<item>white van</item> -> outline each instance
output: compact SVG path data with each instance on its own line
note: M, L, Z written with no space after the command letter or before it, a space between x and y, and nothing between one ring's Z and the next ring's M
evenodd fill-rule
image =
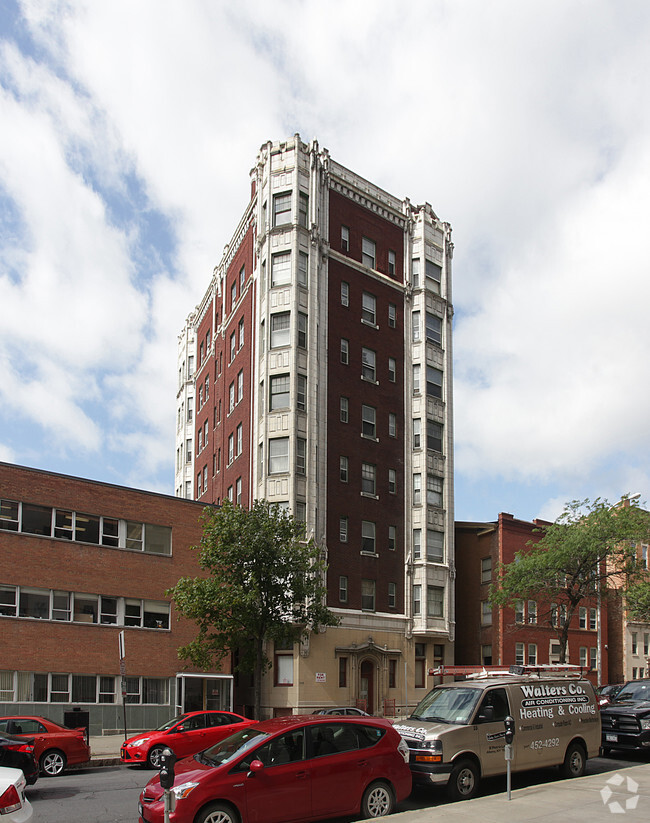
M584 774L587 759L598 755L601 738L601 723L597 700L591 683L583 677L579 667L518 667L493 673L484 668L479 675L469 675L465 680L440 684L426 695L408 719L396 721L394 725L408 744L410 751L410 766L414 783L427 784L446 784L449 795L454 800L468 799L476 795L481 778L506 773L505 746L505 718L514 717L511 769L517 771L558 765L566 778ZM459 674L470 667L442 667L433 674Z

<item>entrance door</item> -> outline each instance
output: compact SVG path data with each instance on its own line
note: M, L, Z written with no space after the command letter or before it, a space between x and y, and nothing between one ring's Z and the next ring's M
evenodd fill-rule
M203 678L199 677L188 677L184 679L184 700L183 711L188 712L199 711L205 708L203 700Z
M374 714L374 666L371 660L365 660L361 663L360 670L360 687L359 694L361 699L366 701L366 709L370 714Z

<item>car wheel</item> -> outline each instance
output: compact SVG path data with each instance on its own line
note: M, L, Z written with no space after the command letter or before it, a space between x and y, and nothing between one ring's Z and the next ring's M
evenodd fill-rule
M473 761L465 759L458 762L451 771L449 780L447 784L447 793L451 800L456 801L471 799L477 794L480 777L477 765Z
M57 776L62 774L65 768L66 762L66 756L59 750L54 749L44 752L42 755L39 762L40 770L44 775L51 776Z
M147 763L150 768L156 769L160 769L162 762L162 753L166 747L158 745L151 748L147 756Z
M376 818L388 815L394 811L395 803L394 795L390 785L382 781L371 784L366 790L363 796L361 806L361 814L362 818Z
M586 766L586 754L584 748L580 743L574 742L569 745L566 752L563 764L561 765L560 770L562 777L567 778L579 777L585 774Z
M195 819L195 823L239 823L240 818L235 809L227 804L216 803L210 805L203 809Z

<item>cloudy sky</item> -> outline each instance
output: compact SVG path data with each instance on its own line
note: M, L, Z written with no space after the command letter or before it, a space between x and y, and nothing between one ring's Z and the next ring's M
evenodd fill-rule
M650 499L650 333L650 253L646 250L650 202L650 4L643 0L326 0L0 0L0 460L173 494L176 337L187 315L200 298L249 197L249 173L261 143L300 133L305 142L315 137L339 162L398 196L429 204L454 227L456 519L494 519L501 510L525 519L557 516L568 499L636 493Z

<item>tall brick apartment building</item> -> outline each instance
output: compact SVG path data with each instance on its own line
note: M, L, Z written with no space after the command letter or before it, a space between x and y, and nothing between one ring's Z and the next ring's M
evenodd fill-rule
M549 524L538 519L532 522L515 519L512 514L500 513L497 522L456 522L457 574L458 608L463 617L458 622L456 641L456 664L479 664L508 665L517 664L550 664L559 662L559 641L555 630L548 621L549 603L530 601L520 603L518 608L492 608L488 600L490 584L495 580L499 564L513 562L516 552L526 549L527 544L540 538L539 528ZM608 667L607 602L598 605L595 598L592 602L585 602L573 619L569 634L566 662L591 667L595 670L594 681L608 683ZM557 611L557 620L563 616Z
M61 722L73 706L89 713L91 733L124 728L122 685L118 637L123 632L127 725L129 729L155 728L179 710L233 707L231 669L205 673L184 666L177 656L177 648L194 637L195 627L177 616L164 592L184 574L199 574L195 553L189 550L201 540L199 519L203 506L193 501L0 463L0 714L26 713L44 715Z
M429 685L425 672L433 665L451 660L454 634L454 539L451 332L451 229L427 204L418 206L392 195L335 162L315 141L305 145L296 134L291 140L263 144L251 173L251 198L203 296L179 337L177 409L176 495L216 503L227 497L242 505L263 497L293 511L328 561L328 606L341 617L340 625L293 647L266 650L275 663L262 691L264 711L274 714L363 701L371 711L382 712L386 701L414 704Z

